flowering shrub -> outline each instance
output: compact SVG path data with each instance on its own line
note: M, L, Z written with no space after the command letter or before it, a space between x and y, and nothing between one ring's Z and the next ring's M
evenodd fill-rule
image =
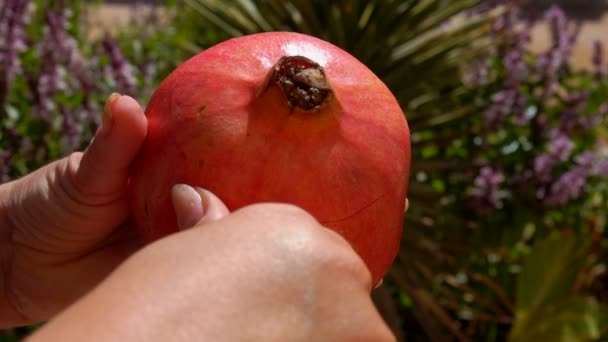
M606 255L606 202L608 198L608 151L602 141L608 112L608 78L602 43L594 42L593 70L574 70L570 63L573 46L577 39L580 27L569 21L559 7L554 6L544 13L544 19L550 28L552 46L544 52L535 53L530 50L529 44L533 19L523 23L517 20L522 14L515 10L504 16L497 22L493 33L502 44L496 46L493 55L482 61L467 76L466 81L472 91L462 100L474 102L482 115L473 127L470 139L474 148L467 150L468 156L479 168L472 183L464 188L466 208L464 212L474 218L476 227L481 228L478 236L488 248L485 257L496 255L494 262L474 262L479 266L495 271L499 280L509 274L518 274L521 257L529 254L531 241L541 240L550 232L573 233L591 244L585 255L590 266L577 268L574 275L588 280L578 285L577 290L601 298L598 294L605 290L606 265L602 255ZM562 251L554 251L543 256L549 264L552 256L560 255ZM514 292L509 281L503 281L503 286ZM543 265L542 259L536 261L537 265ZM542 274L542 267L534 271ZM546 317L545 325L552 318ZM535 285L529 283L527 289Z
M421 183L440 194L426 202L412 200L408 216L417 211L423 215L428 232L425 236L430 252L422 255L429 259L407 257L404 262L414 259L402 272L420 267L421 261L435 258L440 266L432 268L428 261L420 278L432 284L433 296L446 312L435 317L453 336L465 330L477 339L498 333L497 341L505 339L512 324L523 325L551 326L552 316L541 316L529 321L514 318L526 307L517 296L517 286L533 291L553 291L553 285L569 293L585 295L605 302L607 266L606 202L608 198L608 154L603 140L608 112L608 78L602 43L594 42L593 70L573 70L571 63L571 55L580 27L569 20L558 7L552 7L540 17L549 25L552 45L545 51L533 52L530 43L532 28L539 21L515 8L511 8L494 23L492 33L493 43L487 56L463 65L463 86L457 93L463 110L446 114L446 119L458 117L447 124L413 131L413 187ZM549 235L574 236L590 244L579 267L569 263L574 278L581 280L574 288L561 280L545 285L529 274L544 275L556 256L565 263L572 262L567 249L534 254L536 243ZM534 270L525 277L521 273L526 263L535 264ZM569 322L560 321L565 326L583 318L573 313ZM405 236L413 235L411 218ZM418 247L411 244L405 254ZM561 243L572 242L564 238Z
M84 147L98 126L104 101L113 91L131 95L143 102L148 98L159 77L155 67L165 65L153 59L158 55L153 52L133 54L135 39L124 40L132 44L121 44L110 36L105 36L101 42L86 43L86 25L78 15L82 8L78 2L57 1L52 5L26 0L6 0L0 3L0 158L0 181L6 181L24 174L49 161Z
M466 73L465 81L471 91L461 99L475 104L481 115L471 129L470 148L462 152L463 157L473 161L480 168L471 185L466 191L472 216L485 216L495 214L500 210L507 210L514 215L532 211L542 224L560 228L573 226L584 227L581 223L598 215L598 210L585 211L597 207L598 196L605 196L608 177L608 156L601 148L599 142L608 110L608 80L602 55L603 47L599 42L595 42L594 71L574 71L570 64L571 52L578 33L578 27L569 22L559 7L551 7L544 16L550 27L552 35L552 45L548 50L538 54L529 50L532 20L522 23L517 19L520 14L515 10L500 18L495 26L493 34L504 45L497 45L488 59L477 62L476 67Z

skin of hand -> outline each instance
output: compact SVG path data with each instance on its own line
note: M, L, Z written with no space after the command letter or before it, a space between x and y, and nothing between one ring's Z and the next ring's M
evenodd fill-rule
M139 149L146 135L147 121L140 106L131 97L114 95L108 99L104 112L102 127L84 153L76 153L42 168L23 178L0 186L0 328L29 324L47 320L73 303L77 302L54 322L63 322L66 315L88 307L91 313L102 313L91 304L104 300L94 294L113 295L111 284L120 284L122 279L135 283L146 268L138 269L137 262L153 262L154 255L177 262L182 258L187 258L187 247L200 253L192 256L203 257L201 247L186 244L181 255L170 256L171 248L176 252L182 251L179 240L187 242L188 238L170 237L167 242L159 241L159 253L156 247L145 248L94 291L86 295L142 245L129 219L125 193L129 165ZM305 281L289 291L309 296L312 290L314 302L306 302L314 317L325 315L332 309L335 316L329 320L341 326L353 326L360 330L375 326L374 341L393 340L369 301L369 280L354 277L358 271L361 278L368 277L366 269L360 270L361 261L340 237L318 225L309 215L294 207L276 205L275 209L264 206L242 209L228 220L228 226L245 225L237 229L255 237L252 241L261 240L254 227L267 226L270 234L280 224L309 227L290 239L285 234L270 247L277 249L275 255L285 254L285 260L269 259L285 263L299 272L283 274L279 272L252 274L267 282L255 285L256 279L247 279L252 270L257 271L252 259L241 267L233 258L225 275L217 264L210 270L226 277L227 288L216 284L206 296L200 295L199 309L213 307L226 317L233 310L241 312L237 302L247 295L241 294L235 280L240 279L243 285L251 285L248 293L270 293L264 287L275 288L299 277ZM197 227L208 224L228 213L221 210L203 210L207 202L220 202L211 194L193 200L191 187L179 185L174 188L174 203L182 229L198 222ZM251 302L242 310L249 315L263 318L265 313L272 313L273 308L262 307L270 303L296 312L303 309L286 294L281 300L260 298L260 317ZM344 283L346 293L356 293L357 300L348 306L328 307L341 301L350 302L351 298L329 294L341 286L333 281ZM316 240L309 247L292 251L281 243L293 242L298 239ZM181 302L159 303L175 310L164 313L176 320L180 308L191 298L186 296ZM326 324L313 336L343 336L325 334L334 331ZM203 326L196 329L222 334L220 322L215 319L215 330ZM117 307L123 315L131 310L138 316L137 306ZM373 323L354 324L357 317L368 315ZM155 276L164 279L164 284L170 286L171 272L164 278L160 269ZM301 324L312 324L292 318L291 326L297 326L303 332ZM219 295L228 294L226 303L235 305L222 306ZM342 253L331 251L332 245L342 245ZM222 228L216 225L213 231L218 240ZM319 278L322 273L333 275L322 282ZM150 327L142 317L138 322L143 327ZM327 304L320 300L321 295L330 297ZM247 258L247 253L237 253L236 258ZM255 333L256 325L249 325L251 335ZM236 237L234 233L228 235L225 242ZM313 278L303 278L306 272L312 273ZM207 278L197 280L214 283L213 279ZM188 266L174 271L188 272ZM90 324L94 324L93 316L87 316ZM296 264L298 258L303 258L304 264ZM363 310L353 316L350 310ZM205 263L192 269L204 269ZM216 248L216 258L222 254ZM136 271L130 277L128 269ZM150 310L149 304L139 303ZM266 245L261 241L258 250ZM239 268L243 274L235 273Z
M76 300L92 288L139 247L140 243L129 219L126 191L129 166L143 143L147 130L147 120L139 104L130 97L113 94L105 104L102 126L84 153L74 153L65 158L47 165L24 177L0 186L0 328L34 323L46 320Z
M181 228L194 226L144 247L119 267L97 287L30 337L29 341L104 341L117 340L140 341L365 341L383 342L395 340L370 300L371 276L363 262L345 240L335 233L323 227L310 215L297 207L281 204L258 204L240 209L231 214L216 196L203 190L181 185L174 188L173 201Z

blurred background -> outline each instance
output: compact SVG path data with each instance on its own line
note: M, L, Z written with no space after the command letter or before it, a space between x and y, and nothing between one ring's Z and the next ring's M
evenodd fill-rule
M99 124L104 99L114 91L132 95L145 105L158 83L187 58L229 37L264 31L283 30L303 32L329 41L352 53L382 78L398 99L410 123L413 155L409 201L401 252L382 286L372 294L377 307L400 341L608 341L608 234L605 229L608 204L608 157L606 121L608 113L608 63L604 54L608 37L608 5L606 1L422 0L255 0L92 1L0 0L0 177L3 182L19 177L50 161L84 147ZM36 326L0 332L0 341L18 341Z

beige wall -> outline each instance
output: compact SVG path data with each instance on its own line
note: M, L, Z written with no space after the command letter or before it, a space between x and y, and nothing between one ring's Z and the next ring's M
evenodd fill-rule
M131 18L131 12L134 7L130 5L121 4L107 3L102 5L89 5L86 12L86 17L89 24L89 34L91 38L96 38L107 32L113 33L123 28L127 27ZM146 14L151 9L151 5L140 5L136 8Z
M608 64L608 13L604 13L596 19L583 19L582 26L579 38L576 43L573 55L573 64L577 67L587 67L591 66L591 60L593 53L593 43L597 40L604 42L605 48L604 56ZM541 51L548 48L550 41L550 35L547 23L539 23L533 31L532 49L536 51Z

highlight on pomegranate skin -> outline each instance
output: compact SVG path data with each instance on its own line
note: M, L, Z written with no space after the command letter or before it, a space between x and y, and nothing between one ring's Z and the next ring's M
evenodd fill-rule
M410 166L410 134L404 114L393 95L380 79L354 57L334 45L307 35L285 32L269 32L231 39L206 50L182 64L165 79L155 92L146 111L149 125L147 138L131 169L130 199L133 215L144 239L151 241L177 231L177 224L170 197L170 189L174 184L184 183L205 188L215 193L233 210L258 202L281 202L294 204L308 211L324 225L342 235L364 260L377 283L389 269L399 249Z

